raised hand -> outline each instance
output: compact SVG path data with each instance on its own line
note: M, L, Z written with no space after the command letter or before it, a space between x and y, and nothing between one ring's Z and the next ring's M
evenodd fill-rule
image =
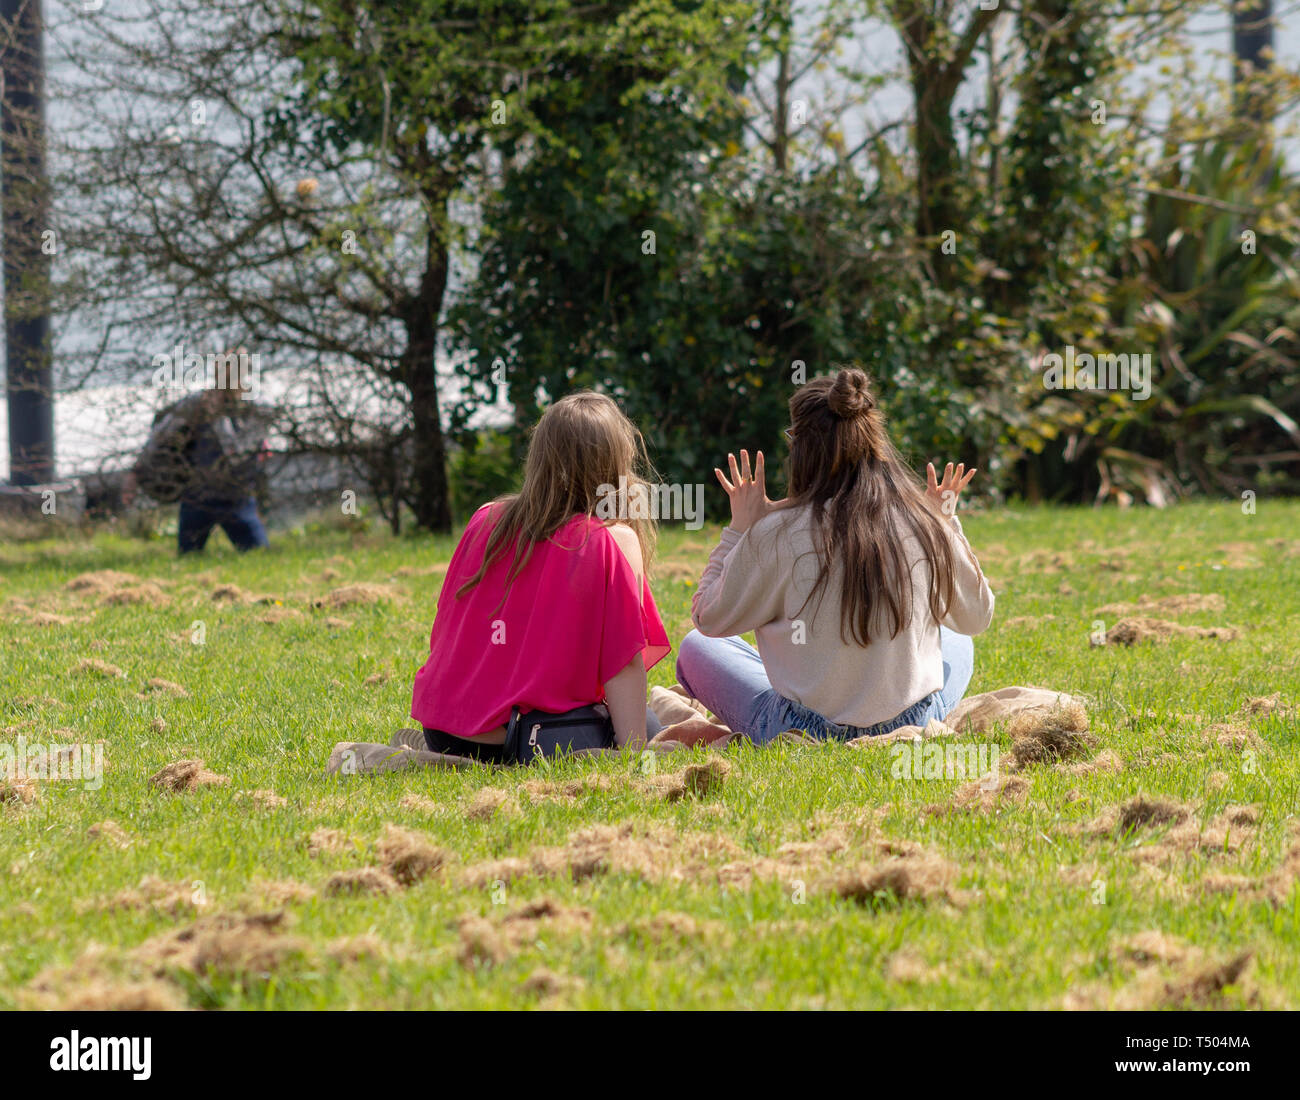
M964 464L958 464L954 471L954 466L950 461L945 468L944 476L941 482L937 479L934 463L927 464L928 478L926 497L940 513L946 516L956 515L959 494L970 482L977 471L974 467L969 472L965 472Z
M742 533L771 511L775 503L767 498L765 490L765 464L762 451L757 452L752 477L749 454L742 449L739 467L733 453L728 455L731 481L724 475L721 469L715 468L715 474L728 496L732 513L731 528Z

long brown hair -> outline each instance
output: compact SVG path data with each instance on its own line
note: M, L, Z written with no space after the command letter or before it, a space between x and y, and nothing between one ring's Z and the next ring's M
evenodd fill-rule
M606 526L623 521L636 532L648 574L656 540L656 524L646 510L629 506L628 497L649 491L641 471L652 473L641 434L611 398L591 391L583 391L563 397L548 408L532 431L520 493L499 498L500 508L486 543L483 560L476 573L457 590L458 598L478 584L492 565L513 548L514 557L506 579L506 590L529 561L535 544L552 536L576 515L600 516Z
M912 564L905 552L906 535L914 534L930 567L928 605L936 621L946 617L955 586L953 549L939 518L928 503L919 478L901 458L890 437L864 371L852 367L829 377L815 378L797 390L790 400L791 424L788 507L810 506L820 572L804 606L826 589L833 566L843 568L842 638L866 646L881 613L893 639L907 626L913 615Z

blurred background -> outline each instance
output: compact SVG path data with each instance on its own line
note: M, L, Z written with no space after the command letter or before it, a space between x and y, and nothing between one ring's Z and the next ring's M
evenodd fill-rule
M528 427L551 398L586 385L614 394L641 428L661 480L704 484L728 449L762 447L778 465L791 389L812 376L852 363L872 374L899 444L916 465L949 459L979 466L982 499L1166 505L1185 495L1291 494L1300 488L1299 194L1300 4L1098 0L709 0L620 3L399 0L0 0L6 419L0 430L0 510L31 516L40 486L54 486L61 519L127 524L120 486L158 415L186 391L184 372L159 366L244 347L256 359L256 399L273 419L260 493L270 526L334 519L442 532L515 482ZM1063 391L1044 386L1043 357L1070 347L1095 355L1151 355L1151 393ZM357 494L359 516L339 511L345 492Z

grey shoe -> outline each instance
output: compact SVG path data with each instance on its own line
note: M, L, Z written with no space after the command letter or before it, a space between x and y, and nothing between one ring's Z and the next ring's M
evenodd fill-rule
M406 728L397 730L388 742L391 747L403 747L418 751L428 751L428 744L423 730Z
M325 774L353 775L395 771L414 767L425 768L464 768L478 766L494 767L496 765L484 765L467 758L418 750L412 750L403 746L381 745L369 743L337 742L331 753Z

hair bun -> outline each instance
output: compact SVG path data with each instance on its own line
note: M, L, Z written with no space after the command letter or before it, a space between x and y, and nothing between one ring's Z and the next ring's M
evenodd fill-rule
M839 371L826 399L830 410L843 420L867 413L875 407L875 401L870 391L868 377L862 370L854 368Z

